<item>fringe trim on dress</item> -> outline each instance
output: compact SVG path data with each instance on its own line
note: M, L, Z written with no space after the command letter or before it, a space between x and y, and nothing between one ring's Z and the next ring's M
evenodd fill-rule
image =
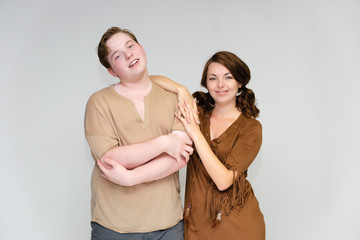
M195 227L191 219L190 212L191 208L191 204L190 204L185 211L184 218L184 220L188 222L189 227L195 232L199 230L197 227Z
M248 195L251 188L249 184L247 187L246 183L247 171L244 172L235 177L235 172L233 169L233 185L228 189L224 191L219 191L213 181L209 187L208 187L206 203L207 215L206 217L213 223L212 227L214 227L220 223L223 214L228 215L233 208L237 206L243 207L246 199Z

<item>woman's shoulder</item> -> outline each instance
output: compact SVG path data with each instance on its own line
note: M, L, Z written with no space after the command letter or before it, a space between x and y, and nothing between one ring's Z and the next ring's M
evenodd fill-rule
M253 130L257 130L261 131L262 129L262 125L259 120L258 120L254 118L248 118L243 115L242 118L242 129L244 130L248 130L252 129Z

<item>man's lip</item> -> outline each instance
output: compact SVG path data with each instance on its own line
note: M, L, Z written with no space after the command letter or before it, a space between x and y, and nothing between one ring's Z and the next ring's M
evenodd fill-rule
M129 64L129 68L133 67L135 64L139 62L139 59L135 59Z

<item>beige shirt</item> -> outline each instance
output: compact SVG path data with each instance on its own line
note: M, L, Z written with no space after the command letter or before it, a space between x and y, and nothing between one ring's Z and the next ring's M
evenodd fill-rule
M85 133L94 161L111 149L120 146L142 142L169 133L174 130L184 130L182 124L174 116L177 106L176 95L165 90L153 83L151 91L144 99L144 122L140 117L132 100L122 96L115 91L112 85L93 94L88 101L85 114ZM130 187L123 187L110 182L101 177L99 169L95 163L91 181L92 198L91 205L92 221L97 222L103 226L121 233L138 232L148 232L167 228L176 225L182 218L182 208L180 194L180 188L178 172L160 180L150 182Z

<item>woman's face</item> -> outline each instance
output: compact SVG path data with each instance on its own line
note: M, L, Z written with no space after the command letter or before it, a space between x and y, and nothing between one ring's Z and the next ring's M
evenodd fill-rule
M242 85L236 81L233 77L229 70L223 65L216 62L214 62L209 65L207 73L207 88L210 94L215 101L215 104L235 104L236 100L236 96L238 92L238 90Z

